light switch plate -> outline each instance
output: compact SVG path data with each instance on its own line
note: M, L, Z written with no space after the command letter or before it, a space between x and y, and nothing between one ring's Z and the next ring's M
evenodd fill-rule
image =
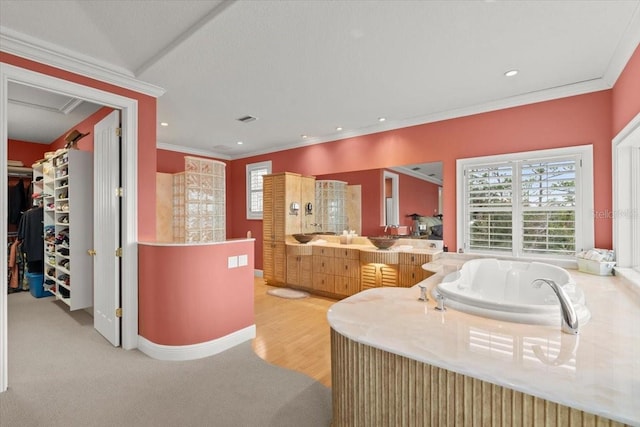
M228 267L229 269L238 267L238 257L236 256L230 256L228 259Z
M248 264L248 255L244 254L246 255L239 255L238 258L238 266L247 266Z

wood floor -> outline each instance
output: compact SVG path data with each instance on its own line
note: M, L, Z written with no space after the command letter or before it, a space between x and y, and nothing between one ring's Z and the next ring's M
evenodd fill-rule
M253 343L253 348L257 355L270 363L304 373L329 387L331 386L330 339L330 329L327 320L327 310L337 301L330 299L316 296L300 299L286 299L266 294L268 290L274 288L265 284L263 278L255 277L255 313L256 337Z

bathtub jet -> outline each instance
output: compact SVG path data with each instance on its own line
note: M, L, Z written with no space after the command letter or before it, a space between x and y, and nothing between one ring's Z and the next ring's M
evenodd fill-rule
M590 312L586 305L584 294L565 269L547 263L510 261L493 259L475 259L465 263L459 271L447 275L440 284L434 287L433 294L440 294L446 298L447 306L457 310L484 317L500 320L520 323L546 325L563 325L563 331L572 334L577 333L577 325L585 325L590 318ZM563 295L558 294L552 286L536 286L540 278L553 282ZM563 302L570 307L561 307L561 296L567 299ZM569 316L566 320L568 324L564 325L564 316Z

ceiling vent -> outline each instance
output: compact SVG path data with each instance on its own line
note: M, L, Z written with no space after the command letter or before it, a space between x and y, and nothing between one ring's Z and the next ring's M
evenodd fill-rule
M413 167L412 169L413 171L417 171L421 169L420 167Z
M238 118L237 120L244 123L248 123L257 120L257 118L249 115Z

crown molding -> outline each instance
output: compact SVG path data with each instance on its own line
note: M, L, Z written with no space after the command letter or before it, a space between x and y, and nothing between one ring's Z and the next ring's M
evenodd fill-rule
M232 161L239 159L318 144L378 133L447 120L526 105L611 89L610 85L602 78L526 93L486 103L458 109L449 110L402 120L388 120L383 123L351 131L337 133L324 137L310 138L297 142L268 149L255 151L248 153L231 157Z
M229 156L212 151L171 144L163 143L157 143L155 148L187 154L191 154L209 157L213 157L218 159L229 160L233 159Z
M140 93L157 98L165 93L165 89L139 80L128 70L85 55L80 54L45 41L40 40L4 27L0 26L0 47L3 52L41 63L111 84Z

